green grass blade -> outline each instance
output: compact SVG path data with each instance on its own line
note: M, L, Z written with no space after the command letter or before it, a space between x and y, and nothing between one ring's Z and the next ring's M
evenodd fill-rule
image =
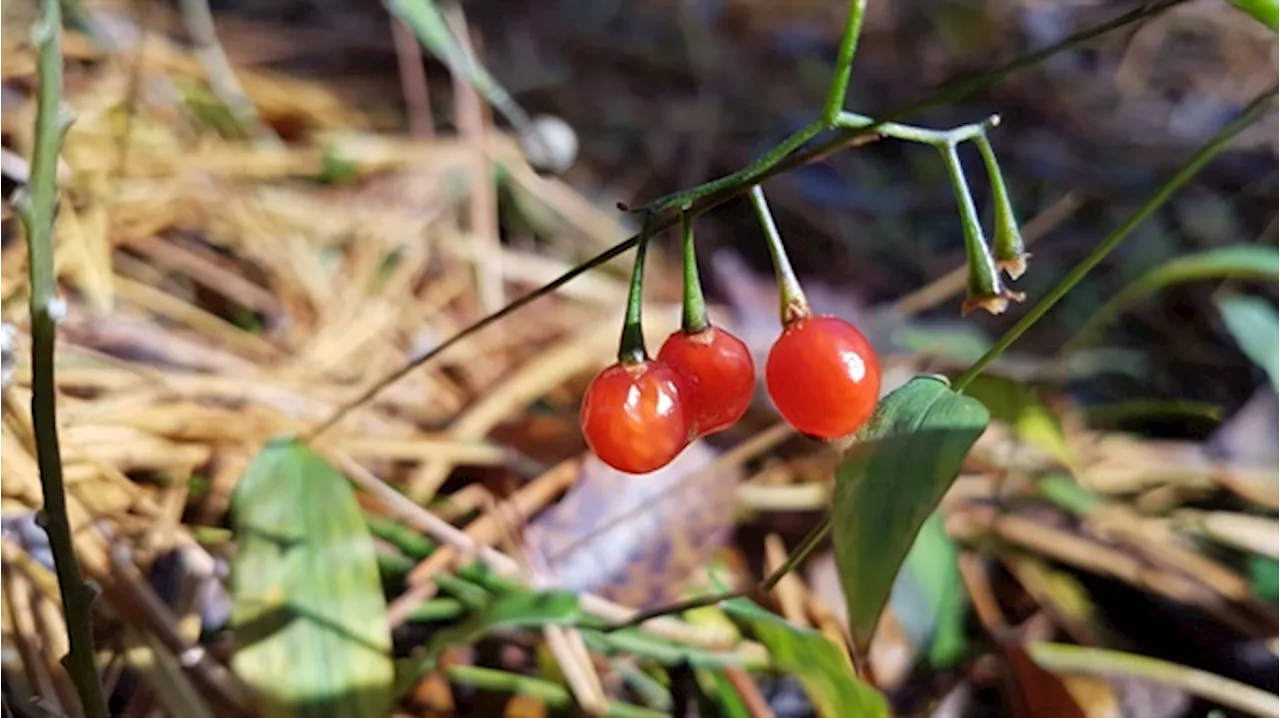
M264 447L244 474L232 496L231 510L238 545L232 568L233 628L238 650L232 661L233 670L261 696L261 714L270 718L374 718L387 715L391 708L394 671L386 609L372 538L347 480L307 447L289 440L277 440Z

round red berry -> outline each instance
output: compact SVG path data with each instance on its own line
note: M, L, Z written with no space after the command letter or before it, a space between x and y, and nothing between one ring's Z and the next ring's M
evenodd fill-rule
M727 331L713 326L692 334L674 332L661 347L658 358L674 368L685 380L687 405L697 434L706 435L728 428L744 415L751 401L755 386L755 366L749 350L742 341Z
M580 426L587 443L600 459L617 470L634 474L650 473L671 462L689 442L693 434L690 416L681 393L681 378L673 368L661 361L646 361L641 363L620 363L607 368L595 377L585 394L580 413Z
M783 418L804 434L825 439L844 437L861 428L871 416L879 398L881 374L878 358L866 337L848 322L832 316L816 316L798 320L787 326L770 351L766 368L766 382L769 393Z

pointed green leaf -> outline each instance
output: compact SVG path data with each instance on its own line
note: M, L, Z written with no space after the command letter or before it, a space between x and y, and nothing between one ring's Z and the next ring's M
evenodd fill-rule
M926 602L924 609L933 622L928 652L930 663L937 668L951 667L965 650L965 621L968 605L968 593L963 589L957 561L958 551L955 543L945 531L941 517L936 511L926 521L905 560L903 578L908 578L913 586L919 590Z
M794 625L740 597L720 604L726 613L748 625L758 640L766 647L777 666L800 680L813 703L815 711L823 718L877 718L888 716L888 708L884 698L878 691L861 681L852 673L839 648L821 633Z
M963 458L988 425L989 414L980 401L953 391L944 377L918 376L885 397L838 469L832 517L833 544L842 586L847 600L851 635L860 654L866 651L897 574L921 528L959 472Z
M394 675L389 628L373 543L353 492L345 478L305 446L291 440L277 440L265 446L244 474L230 499L237 546L232 566L233 627L238 649L231 663L236 673L259 693L262 715L271 718L372 718L387 715L391 707Z
M1246 356L1267 373L1273 388L1280 389L1280 318L1274 305L1270 302L1261 298L1235 294L1228 294L1218 299L1217 304L1228 329Z
M1276 31L1279 25L1278 18L1280 11L1276 0L1231 0L1238 9L1248 14L1274 31Z

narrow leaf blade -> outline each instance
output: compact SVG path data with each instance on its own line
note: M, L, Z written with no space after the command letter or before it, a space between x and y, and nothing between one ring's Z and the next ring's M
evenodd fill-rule
M281 439L265 446L245 473L232 496L231 507L238 548L232 566L233 628L239 649L231 662L236 673L259 693L263 715L273 718L300 716L331 718L374 718L387 714L391 708L394 671L386 609L372 539L350 486L342 475L300 443Z
M1267 373L1273 388L1280 389L1280 318L1275 307L1262 298L1233 294L1220 297L1217 304L1227 328L1248 358Z
M832 523L834 551L848 607L850 629L857 651L865 654L896 577L923 524L959 472L963 458L987 426L990 416L981 402L953 391L944 377L919 376L885 397L838 469Z
M852 673L839 648L821 633L794 625L746 600L740 598L724 602L722 606L726 613L748 625L758 640L765 645L777 666L799 679L813 703L816 712L823 718L881 718L889 715L885 699L878 691L861 681Z

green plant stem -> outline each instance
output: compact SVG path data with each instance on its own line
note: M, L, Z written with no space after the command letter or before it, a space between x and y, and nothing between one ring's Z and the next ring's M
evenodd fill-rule
M971 75L950 80L945 83L943 89L923 99L896 109L882 116L885 121L896 121L942 105L950 104L1025 70L1037 65L1053 55L1084 45L1099 37L1142 20L1153 17L1188 0L1159 0L1098 24L1083 29L1054 44L1033 52L1022 55L1000 66Z
M626 621L608 627L605 632L612 632L639 625L652 619L719 604L724 601L746 597L758 592L762 593L770 591L789 573L814 551L829 534L831 529L831 518L828 514L816 527L809 532L798 547L789 554L785 562L758 584L748 589L742 590L709 594L671 603L638 613Z
M682 212L681 217L681 227L683 258L683 306L682 329L686 334L693 334L703 331L709 327L706 303L699 276L693 225L694 219L689 212Z
M623 328L618 353L618 362L626 364L637 364L649 360L645 344L642 323L643 290L645 262L653 215L646 214L636 250L635 260L631 277Z
M1188 693L1252 715L1273 718L1280 716L1275 695L1218 675L1154 658L1112 650L1062 644L1037 642L1026 645L1028 653L1036 663L1055 673L1095 675L1109 677L1122 675L1141 678L1179 689Z
M1002 309L1007 294L985 238L976 207L955 144L947 143L939 147L953 187L962 220L968 272L967 295L964 313L968 312L973 306L987 306Z
M811 311L804 293L792 266L762 189L758 184L750 189L749 196L759 221L774 268L780 295L780 319L784 326L810 315Z
M984 137L986 132L1000 123L999 115L993 115L980 122L963 125L947 130L937 130L884 121L878 121L870 117L851 112L840 112L834 121L834 127L871 132L880 136L929 145L940 148Z
M823 122L815 120L796 132L771 151L741 170L691 189L658 198L644 208L651 213L677 208L698 217L747 190L750 186L794 168L817 160L864 137L876 137L875 124L861 129L842 128L831 137L802 152L795 152L823 131ZM300 436L303 441L311 441L334 426L353 410L373 399L381 390L401 379L455 345L565 285L579 276L613 260L636 245L638 235L623 241L578 265L551 281L462 329L431 350L412 360L375 382L354 398L338 406L330 416ZM888 113L884 120L897 120L945 102L953 102L1038 63L1058 52L1078 46L1125 25L1154 15L1185 0L1165 0L1084 30L1050 47L1015 59L1004 65L962 82L960 86L948 88L918 102ZM675 225L676 217L665 215L654 219L652 231L661 231Z
M1235 136L1263 115L1269 109L1278 89L1274 86L1253 100L1242 113L1207 142L1163 185L1144 202L1140 207L1109 235L1056 286L953 383L955 391L961 391L1038 321L1106 257L1139 225L1166 202L1178 190L1219 154Z
M856 53L866 7L866 0L851 0L832 77L821 117L824 126L831 127L843 108L851 75L853 61Z
M67 628L69 652L62 662L76 687L84 713L91 718L106 718L108 713L96 667L92 620L93 590L84 583L77 560L68 514L57 427L55 365L56 322L66 309L56 294L54 263L53 230L57 206L56 169L61 144L72 118L61 105L62 67L60 5L58 0L41 0L42 16L33 33L37 52L38 87L35 144L28 187L14 203L24 225L29 255L30 313L32 348L32 408L33 428L44 503L40 515L52 551Z
M1010 194L993 147L984 132L975 137L974 142L979 151L985 166L993 197L994 209L993 249L998 268L1004 271L1013 279L1017 279L1025 272L1027 255Z
M477 666L455 665L444 669L445 674L451 682L486 690L523 695L538 699L551 708L570 708L573 704L573 698L566 689L554 683L540 679ZM663 718L663 713L625 703L609 701L605 709L604 716L612 718Z
M1005 64L979 74L949 83L944 89L917 102L889 111L879 120L863 128L869 136L875 134L882 124L899 121L930 108L957 101L1031 67L1058 53L1083 45L1101 36L1130 24L1159 14L1187 0L1162 0L1084 29L1048 47L1016 58ZM660 212L687 205L698 200L759 182L772 174L768 171L831 125L820 118L798 130L773 149L743 169L694 188L663 196L646 205L645 210ZM842 39L841 53L849 42L847 37ZM833 82L829 97L834 94L838 85ZM846 90L840 89L841 102ZM836 142L829 146L839 146L845 142ZM856 49L856 40L850 49Z

